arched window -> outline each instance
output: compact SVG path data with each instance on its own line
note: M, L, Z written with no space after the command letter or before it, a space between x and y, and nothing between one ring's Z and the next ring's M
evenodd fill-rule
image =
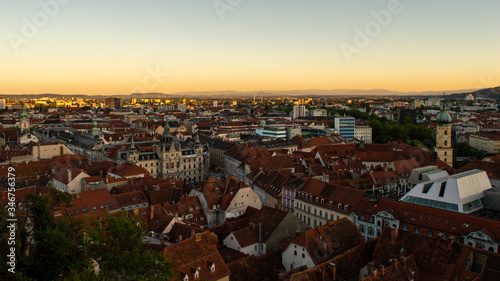
M381 221L377 221L377 226L381 226Z
M449 135L446 133L449 131L445 130L444 133L445 135Z
M364 225L360 225L360 231L361 233L365 233L365 226Z
M491 252L495 252L493 247L489 247L488 250Z
M372 227L369 227L368 230L368 235L373 235L374 233L374 231Z
M447 146L447 140L445 140L444 143L445 146Z

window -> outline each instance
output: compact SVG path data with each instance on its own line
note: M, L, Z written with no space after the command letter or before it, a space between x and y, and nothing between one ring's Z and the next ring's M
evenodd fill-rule
M297 251L294 251L294 256L297 256Z
M402 227L402 229L406 231L407 229L408 231L408 225L407 224L403 224Z
M305 254L303 252L302 254L302 258L305 258Z
M368 235L373 235L374 233L374 229L371 227L369 227L368 230Z
M445 140L444 143L445 146L447 146L447 140Z
M360 231L361 233L365 233L365 226L364 225L360 225Z
M433 231L432 230L428 230L428 234L427 232L428 236L432 236L431 237L433 236Z
M419 227L415 226L414 228L414 232L417 233L419 233Z

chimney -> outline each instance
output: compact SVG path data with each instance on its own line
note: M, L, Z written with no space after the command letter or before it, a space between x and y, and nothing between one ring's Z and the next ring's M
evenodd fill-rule
M60 147L60 156L64 155L64 149L62 145Z
M448 237L449 242L448 244L450 249L451 249L454 243L455 239L455 237L453 236L449 236L451 237Z
M160 189L160 185L158 184L159 185L155 185L154 188L155 191L159 191Z
M68 169L68 183L71 182L72 178L72 170L70 169Z
M384 275L385 271L385 266L383 265L381 265L379 266L380 270L380 274L383 275Z
M336 264L332 262L330 263L329 263L328 267L329 267L333 277L333 280L336 281Z
M152 220L153 220L154 216L154 206L150 206L150 214L149 219Z
M138 209L133 209L133 214L136 215L140 212L139 211Z
M178 235L178 242L181 242L182 240L182 235Z
M195 242L200 242L201 240L201 235L202 234L198 233L194 235L195 238Z
M377 277L378 272L376 267L375 266L372 270L372 273L374 277Z
M174 188L176 188L176 183L174 182L172 182L171 186Z
M320 238L320 242L319 242L321 250L322 250L322 254L324 255L325 258L327 255L327 243Z
M255 231L255 223L251 222L249 225L251 229Z
M191 236L189 237L193 237L195 235L195 231L193 230L191 230Z
M163 234L161 237L161 249L163 250L165 247L165 242L166 238Z
M392 244L396 243L398 236L398 229L396 228L391 228L391 243L394 243Z

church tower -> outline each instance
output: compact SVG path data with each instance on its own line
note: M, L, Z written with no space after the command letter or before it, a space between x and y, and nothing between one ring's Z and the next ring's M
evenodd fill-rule
M453 168L453 149L451 145L451 134L452 130L451 125L451 117L444 109L437 115L437 131L435 152L436 152L438 160L440 160L446 163Z
M97 126L97 122L95 119L93 122L92 133L93 134L91 134L94 139L97 136L99 136L99 128Z
M25 132L29 131L30 125L28 117L26 110L26 107L24 103L22 105L22 110L20 122L20 126L21 132Z

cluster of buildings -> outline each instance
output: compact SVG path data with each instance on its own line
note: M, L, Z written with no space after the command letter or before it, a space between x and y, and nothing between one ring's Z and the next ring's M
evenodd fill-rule
M397 142L372 144L372 129L365 123L350 116L326 115L324 109L307 109L301 100L288 115L253 104L248 106L221 106L214 102L208 105L191 103L185 98L177 104L146 104L138 111L126 106L119 98L109 98L102 109L59 108L43 111L23 106L0 117L0 181L4 181L9 167L16 167L16 212L19 217L29 217L28 193L47 194L52 187L72 195L71 205L54 212L55 219L84 217L91 214L100 217L122 214L138 220L144 229L144 239L152 250L159 251L176 263L175 272L179 280L498 280L500 276L500 163L498 155L476 160L459 169L453 169L454 150L451 143L461 136L457 130L460 114L450 110L438 110L427 124L436 131L436 146L433 151ZM482 126L498 138L496 114L475 117L491 124ZM388 115L384 108L374 105L373 114ZM8 194L2 190L1 207L8 204ZM406 107L399 103L391 106Z

